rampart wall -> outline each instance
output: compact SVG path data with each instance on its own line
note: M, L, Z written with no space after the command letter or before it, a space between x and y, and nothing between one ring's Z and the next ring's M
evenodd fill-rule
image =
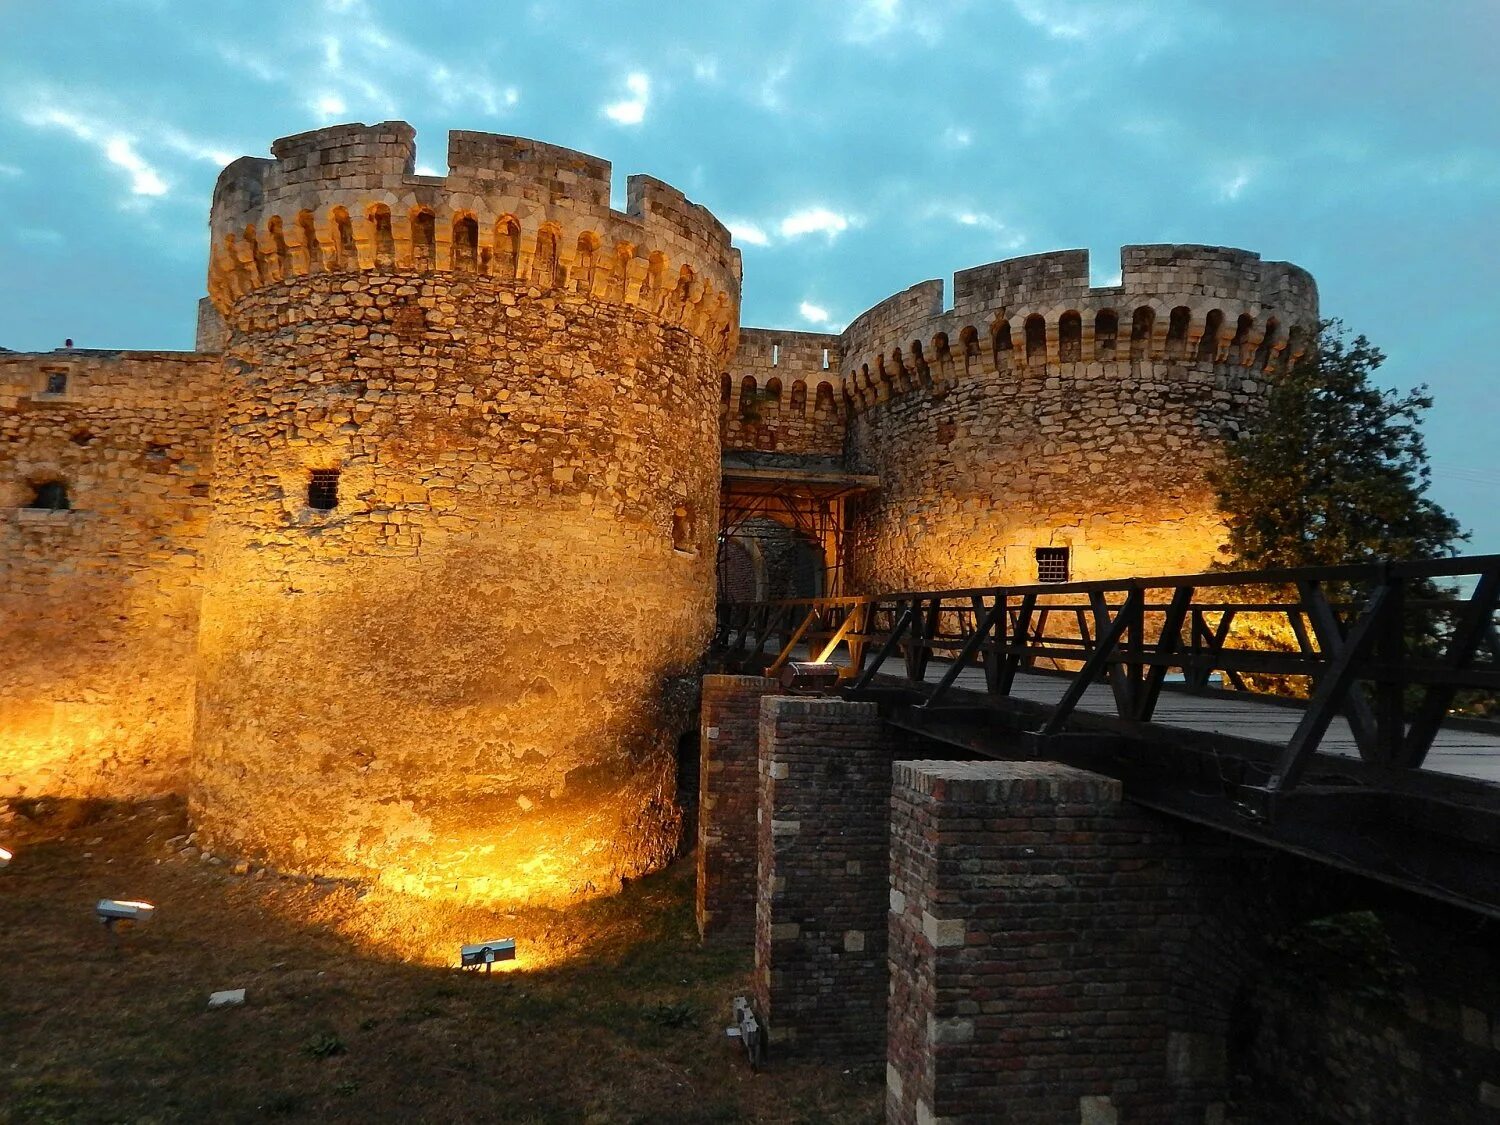
M847 409L842 390L840 338L837 334L741 328L738 349L721 382L720 430L722 447L726 452L749 451L841 457L844 450Z
M1068 547L1073 579L1205 569L1213 560L1223 531L1205 474L1217 461L1222 445L1263 407L1269 378L1300 352L1317 321L1317 290L1306 271L1235 249L1180 246L1126 246L1120 285L1092 289L1086 251L1046 254L983 266L956 275L954 308L944 312L942 282L925 282L888 299L856 319L843 334L844 391L852 409L848 450L855 467L881 474L882 490L855 516L855 589L880 590L1034 581L1036 547Z
M725 363L736 347L741 265L727 230L705 209L657 179L640 175L628 177L626 212L610 209L610 164L585 154L523 138L463 131L449 133L447 177L415 175L415 131L405 122L389 121L374 126L342 125L284 138L272 145L274 159L241 157L222 172L213 197L208 293L222 313L247 291L296 276L364 271L435 270L505 281L555 294L634 307L697 336L717 363Z
M179 791L185 786L192 725L201 545L207 519L213 425L220 395L217 359L188 353L68 351L39 354L0 353L0 620L6 624L0 651L0 794L130 797ZM38 496L45 485L62 488L68 507L52 510L56 493Z

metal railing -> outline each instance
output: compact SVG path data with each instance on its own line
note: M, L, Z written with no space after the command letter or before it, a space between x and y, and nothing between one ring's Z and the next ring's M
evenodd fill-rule
M1266 787L1272 794L1294 788L1336 716L1343 715L1365 762L1393 770L1419 769L1459 697L1493 706L1500 698L1500 640L1495 619L1500 594L1500 554L1462 558L890 594L720 605L715 650L721 661L776 672L803 649L810 660L840 659L851 691L867 690L890 659L901 658L904 681L925 685L933 658L947 663L920 707L937 707L967 669L979 670L987 693L1008 696L1019 672L1049 669L1071 678L1038 734L1060 734L1092 684L1108 683L1118 719L1149 724L1169 676L1181 675L1174 689L1204 692L1217 680L1246 693L1275 687L1280 694L1303 694L1307 702L1292 737L1281 749Z

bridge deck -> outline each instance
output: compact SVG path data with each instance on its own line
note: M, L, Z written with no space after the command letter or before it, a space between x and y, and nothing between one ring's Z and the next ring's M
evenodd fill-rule
M1279 747L1288 743L1304 711L1290 702L1273 702L1253 697L1231 698L1225 693L1203 695L1171 690L1169 685L1157 704L1152 725L1256 741ZM1500 784L1500 735L1445 726L1438 733L1424 766L1425 770ZM1070 682L1062 676L1021 672L1017 674L1009 697L1044 706L1056 706ZM1358 758L1357 744L1346 720L1336 718L1318 748L1324 754ZM1106 683L1088 686L1076 713L1107 718L1115 713L1112 691ZM954 687L982 694L986 693L982 670L968 666L960 672ZM905 667L901 660L893 657L880 666L879 674L894 679L905 679ZM946 661L933 659L924 682L936 683L948 668ZM847 659L841 652L836 660L847 665Z

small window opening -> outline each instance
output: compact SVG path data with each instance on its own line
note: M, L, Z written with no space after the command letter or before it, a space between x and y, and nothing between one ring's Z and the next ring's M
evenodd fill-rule
M68 378L67 373L58 371L50 371L46 373L45 394L66 394Z
M772 349L771 362L772 366L779 366L779 343L773 343Z
M822 370L828 370L830 366L829 349L825 348L822 351Z
M1038 583L1066 583L1069 579L1069 547L1040 547L1035 550Z
M338 492L339 470L311 470L307 492L307 506L317 510L332 510L338 506Z
M66 483L60 480L49 480L33 484L33 496L26 506L31 509L54 511L70 510L71 506Z
M672 521L672 529L673 549L678 551L691 552L695 550L692 514L690 506L681 503L674 510Z

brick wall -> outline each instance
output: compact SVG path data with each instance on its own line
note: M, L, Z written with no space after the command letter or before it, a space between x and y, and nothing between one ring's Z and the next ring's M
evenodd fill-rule
M1213 850L1155 815L1123 803L1118 781L1049 763L906 762L895 765L892 817L888 1119L893 1121L1055 1123L1064 1122L1194 1122L1220 1120L1228 1014L1242 959L1214 909L1232 889L1231 867Z
M708 675L702 679L701 739L696 892L696 919L701 938L749 948L754 943L757 837L757 776L760 699L780 688L775 680L756 676Z
M883 1053L887 983L886 934L890 766L896 743L887 733L874 704L823 698L767 697L760 710L758 865L754 992L757 1012L766 1025L773 1057L811 1056L852 1061L878 1060Z

